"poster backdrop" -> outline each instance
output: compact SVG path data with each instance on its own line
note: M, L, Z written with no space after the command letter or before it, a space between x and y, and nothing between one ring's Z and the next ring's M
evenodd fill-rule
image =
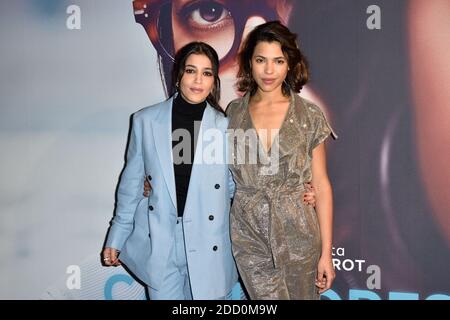
M278 19L298 34L300 46L309 60L312 80L301 94L319 104L326 112L340 139L328 142L328 167L334 190L335 216L333 257L337 275L333 288L323 295L322 299L450 299L450 220L450 89L450 2L446 0L314 0L202 0L198 1L128 0L19 0L0 2L0 257L0 299L146 299L145 289L123 269L101 267L99 255L114 207L116 185L123 165L130 115L137 110L165 99L173 52L191 40L205 41L214 46L221 56L222 107L236 96L234 86L236 71L234 58L242 40L251 28L266 21ZM237 290L233 297L240 298Z

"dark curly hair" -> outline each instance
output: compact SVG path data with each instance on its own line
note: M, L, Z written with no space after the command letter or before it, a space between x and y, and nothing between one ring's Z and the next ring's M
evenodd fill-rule
M308 81L308 64L306 59L300 50L296 40L298 35L294 34L285 26L278 21L271 21L258 26L252 31L248 35L238 55L239 69L237 77L237 87L240 92L248 92L252 95L257 91L257 84L253 78L250 62L252 58L256 45L260 42L276 42L280 43L282 51L288 61L289 69L285 80L282 85L282 91L285 96L290 95L290 89L298 93Z
M184 74L186 62L188 58L191 54L202 54L208 57L211 62L214 79L214 86L212 91L205 100L215 109L224 115L223 109L219 106L220 96L220 90L221 90L219 74L219 59L215 50L209 45L203 42L194 41L187 44L178 51L175 57L175 61L172 73L173 73L172 77L173 81L171 89L171 96L177 91L177 86Z

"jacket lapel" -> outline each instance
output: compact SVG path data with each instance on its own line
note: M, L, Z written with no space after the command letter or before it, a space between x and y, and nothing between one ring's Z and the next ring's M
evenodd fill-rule
M152 122L152 126L154 141L156 148L156 152L162 168L165 181L171 198L176 209L177 207L173 164L172 145L172 110L173 98L171 98L166 101L166 105Z
M208 173L206 169L208 166L205 167L203 156L204 156L204 143L203 138L206 131L211 128L215 128L215 124L214 122L215 116L215 112L213 108L207 103L203 116L198 135L195 153L194 158L194 162L192 168L189 185L186 201L185 210L185 214L188 214L190 210L186 210L193 207L192 206L196 207L195 203L191 203L191 198L195 198L196 188L192 187L197 185L200 186L204 183L205 179L208 179L207 175Z

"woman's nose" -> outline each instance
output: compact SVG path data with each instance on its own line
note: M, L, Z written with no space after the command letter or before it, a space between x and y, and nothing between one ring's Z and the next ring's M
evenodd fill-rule
M201 83L202 81L202 76L199 72L195 77L195 83Z
M270 74L274 73L273 72L273 63L269 61L269 63L268 61L265 65L265 70L264 68L265 73Z

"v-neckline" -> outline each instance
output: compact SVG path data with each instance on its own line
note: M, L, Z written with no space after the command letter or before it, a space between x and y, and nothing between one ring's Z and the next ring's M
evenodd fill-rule
M255 126L253 120L252 116L250 112L250 96L248 97L247 106L247 113L251 126L255 131L259 146L262 147L263 150L266 157L270 157L271 152L273 148L273 145L278 137L279 139L281 131L285 125L285 121L286 122L291 109L291 105L293 104L292 97L290 94L288 106L283 119L277 133L271 142L269 149L266 150L266 146L264 145L263 144L260 138L258 131ZM270 129L273 130L275 129Z

